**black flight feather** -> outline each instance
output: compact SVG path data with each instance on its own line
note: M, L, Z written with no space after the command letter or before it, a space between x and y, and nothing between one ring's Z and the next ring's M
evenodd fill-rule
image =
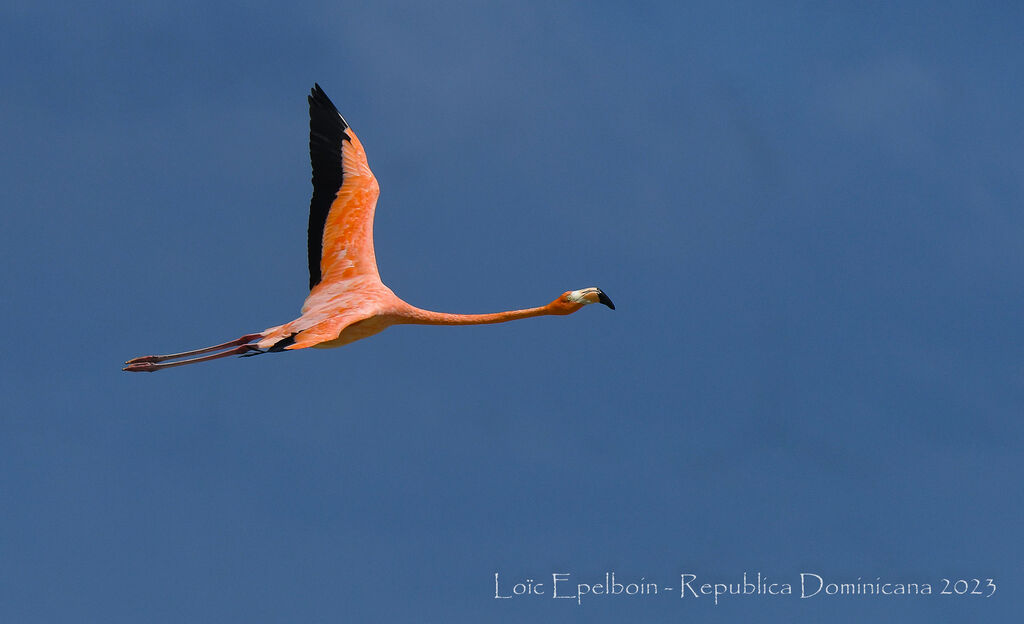
M344 181L342 162L342 142L351 139L345 131L349 126L319 85L315 84L308 99L310 119L310 156L311 160L313 193L311 201L308 228L308 258L311 289L321 281L320 267L325 224L331 205Z
M280 352L286 349L284 348L295 343L294 333L277 342L268 349L266 350L269 352Z

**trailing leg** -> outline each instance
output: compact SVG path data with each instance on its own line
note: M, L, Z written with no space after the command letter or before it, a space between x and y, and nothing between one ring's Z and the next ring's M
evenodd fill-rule
M235 340L213 346L195 350L173 354L163 355L155 355L143 356L131 359L124 363L130 365L140 363L155 363L190 356L213 352L248 343L262 337L262 334L257 333L243 336Z
M236 355L249 354L254 351L262 352L255 344L242 344L226 351L205 356L169 362L160 363L140 358L130 361L122 370L130 372L155 372L162 369L191 364L199 363ZM208 352L211 348L188 353L197 353ZM165 357L163 356L147 356L151 357Z

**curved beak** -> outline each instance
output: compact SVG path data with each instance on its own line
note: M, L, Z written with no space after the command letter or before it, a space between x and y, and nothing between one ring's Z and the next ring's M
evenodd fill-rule
M614 311L615 307L612 301L604 292L597 288L598 292L598 302L607 306Z

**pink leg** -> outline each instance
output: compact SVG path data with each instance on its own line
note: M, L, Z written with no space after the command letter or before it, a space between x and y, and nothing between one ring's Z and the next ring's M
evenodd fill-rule
M217 351L251 342L262 336L262 334L257 333L243 336L235 340L221 344L205 348L173 354L165 355L155 355L143 356L131 359L124 363L130 365L140 363L153 363L195 355Z
M243 344L227 351L206 356L165 363L155 363L151 361L133 361L123 368L124 371L135 372L154 372L166 368L209 361L234 355L239 355L254 351L260 351L257 346L250 344ZM204 349L197 352L204 352L209 351L209 349Z

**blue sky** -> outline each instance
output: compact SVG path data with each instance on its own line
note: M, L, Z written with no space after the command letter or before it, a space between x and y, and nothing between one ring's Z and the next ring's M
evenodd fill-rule
M331 3L21 4L0 7L0 129L2 316L8 350L0 362L0 621L9 622L328 622L351 621L539 622L708 621L1003 621L1022 609L1021 407L1024 402L1024 256L1024 96L1021 10L931 3ZM567 289L600 285L618 307L488 327L398 327L349 347L225 361L143 376L119 371L126 358L203 346L293 319L306 293L305 227L310 189L305 95L316 80L360 135L382 189L374 231L383 281L415 306L459 313L542 305ZM678 597L680 574L693 573L703 582L738 583L744 572L796 584L802 571L833 581L920 582L994 578L995 596L841 597ZM599 582L611 572L678 590L644 598L494 599L494 583L570 573L573 584Z

